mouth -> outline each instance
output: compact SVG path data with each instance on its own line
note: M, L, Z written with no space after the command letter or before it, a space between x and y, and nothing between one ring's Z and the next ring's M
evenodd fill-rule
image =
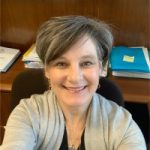
M81 86L73 87L69 87L63 86L65 89L71 92L75 93L83 91L87 86Z

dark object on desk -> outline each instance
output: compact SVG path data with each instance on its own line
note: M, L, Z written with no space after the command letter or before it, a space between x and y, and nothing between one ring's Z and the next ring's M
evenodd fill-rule
M42 93L48 89L48 83L46 78L45 78L43 69L26 69L26 70L18 74L14 81L13 80L12 89L12 101L11 105L12 109L19 103L20 99L29 97L33 94L38 94ZM122 94L120 90L116 84L115 86L115 83L111 81L107 78L101 78L100 81L101 88L96 91L108 99L110 99L115 102L122 106L124 106L124 103Z

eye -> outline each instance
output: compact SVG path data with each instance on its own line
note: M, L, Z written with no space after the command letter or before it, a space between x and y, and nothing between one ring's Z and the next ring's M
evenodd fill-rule
M69 65L67 63L63 62L57 62L55 65L56 67L61 68L65 68Z
M86 61L80 64L82 65L80 66L85 67L89 67L93 65L93 62L89 61Z

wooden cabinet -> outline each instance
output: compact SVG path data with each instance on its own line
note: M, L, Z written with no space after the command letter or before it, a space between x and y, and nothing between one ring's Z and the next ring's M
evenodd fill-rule
M23 49L23 51L27 49L35 40L36 33L39 26L45 21L54 16L71 15L82 15L94 17L104 21L108 23L112 27L115 38L115 44L119 45L136 46L145 46L150 48L150 28L149 30L150 22L150 4L149 0L44 0L46 1L40 0L1 0L1 32L0 36L1 42L4 46L10 46Z

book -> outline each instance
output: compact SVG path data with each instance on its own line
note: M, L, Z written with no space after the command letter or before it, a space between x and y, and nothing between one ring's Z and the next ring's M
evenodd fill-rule
M34 43L24 54L22 60L24 62L25 68L43 68L43 64L36 52L36 48Z
M22 60L23 61L41 61L36 52L36 48L34 43L24 54Z
M115 52L119 53L118 58L116 55L114 60L114 57L113 59L111 58L110 66L111 66L112 71L112 75L115 76L122 77L126 77L139 78L150 79L150 61L147 48L143 47L130 48L122 47L118 47L120 48L115 51ZM121 48L120 52L121 50L122 52L122 48L123 48L124 51L121 54L117 51ZM115 61L116 59L116 62L114 63L111 61ZM120 64L120 62L122 58L122 62ZM129 54L129 51L133 51L131 52ZM118 60L119 58L119 62Z
M125 71L127 72L119 71L112 71L112 74L113 76L124 77L137 78L150 79L150 73L136 72L129 72Z
M0 72L6 72L15 61L17 58L21 53L19 49L11 48L0 46Z
M112 69L114 71L120 71L137 72L150 72L150 64L148 55L148 51L147 48L141 47L132 47L134 48L122 46L116 46L118 47L113 47L112 50L110 57L111 70Z

